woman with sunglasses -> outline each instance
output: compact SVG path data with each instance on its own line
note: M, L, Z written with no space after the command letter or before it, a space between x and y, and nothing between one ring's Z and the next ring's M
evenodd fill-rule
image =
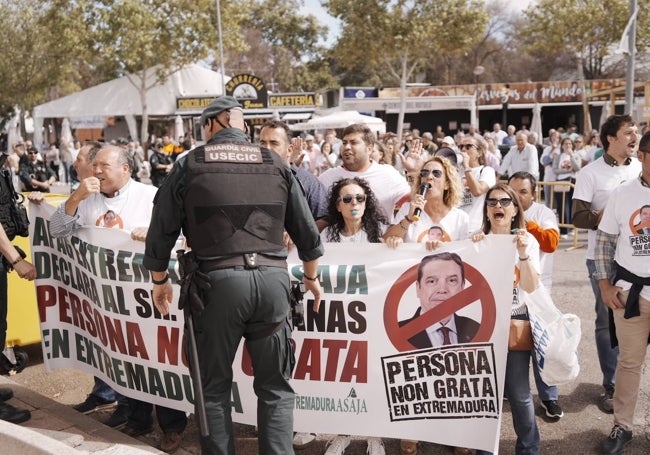
M377 201L367 181L358 177L344 178L337 181L331 187L328 203L328 217L330 224L321 233L322 242L345 243L379 243L388 221L379 210Z
M465 212L456 207L460 201L463 193L459 176L455 166L447 159L441 156L434 156L424 163L417 174L413 185L411 201L404 203L394 218L394 223L388 229L384 237L386 244L393 249L403 242L419 242L426 243L427 250L435 250L441 241L428 241L428 230L433 226L441 226L444 232L442 241L462 240L468 238L469 217ZM424 185L429 185L427 190Z
M516 194L507 184L499 183L487 191L484 207L482 231L471 236L473 241L480 242L488 235L508 235L515 234L513 241L516 247L516 269L514 277L515 284L511 306L511 319L528 319L527 308L520 291L532 292L538 287L540 274L539 245L534 237L526 231L524 211ZM516 455L535 455L539 454L540 436L536 421L534 404L529 382L529 367L532 351L508 351L506 367L504 394L510 403L514 427L517 438L515 451ZM486 454L490 452L477 451L477 454Z
M462 240L468 238L469 217L464 211L456 207L462 197L462 187L456 167L450 160L442 156L434 156L423 163L414 181L410 202L404 203L394 218L394 223L388 229L383 238L388 247L395 248L403 242L418 242L425 243L427 250L431 251L436 249L443 241ZM402 455L409 455L416 454L418 441L412 440L400 440L400 448ZM442 235L433 237L429 235L432 226L442 228ZM472 453L469 449L458 447L453 452L460 455ZM450 149L440 148L438 153L448 150L453 154ZM429 185L427 190L424 185Z
M379 210L376 199L367 181L358 177L340 179L333 184L330 191L328 207L328 214L330 225L321 232L321 240L325 242L338 243L379 243L382 233L388 222ZM350 443L351 439L350 435L338 435L328 443L325 455L342 454ZM367 454L372 455L385 455L385 449L381 438L369 436Z
M496 184L496 171L491 167L486 166L486 145L484 141L471 137L464 137L459 145L460 151L463 158L464 167L464 171L463 181L464 191L460 208L469 214L469 232L473 233L481 229L482 222L482 212L485 195L489 188Z

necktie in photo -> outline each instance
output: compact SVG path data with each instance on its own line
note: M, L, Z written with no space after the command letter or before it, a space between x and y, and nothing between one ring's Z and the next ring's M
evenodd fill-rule
M443 326L438 329L442 334L443 336L443 345L447 345L451 344L450 335L451 329L447 327Z

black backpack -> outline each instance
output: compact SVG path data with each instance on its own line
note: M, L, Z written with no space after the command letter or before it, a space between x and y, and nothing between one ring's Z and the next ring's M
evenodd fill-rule
M9 169L2 167L0 170L0 222L7 236L11 240L16 236L27 237L29 233L28 229L29 221L24 203L24 196L20 193L16 193L12 180L12 174Z

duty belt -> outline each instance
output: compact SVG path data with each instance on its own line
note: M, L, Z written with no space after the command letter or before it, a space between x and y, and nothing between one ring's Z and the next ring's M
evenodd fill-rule
M256 269L260 266L266 266L287 268L286 258L273 258L268 256L264 256L256 253L247 253L245 254L239 255L226 258L210 260L200 260L200 270L203 272L207 272L215 270L239 267L242 267L246 269Z

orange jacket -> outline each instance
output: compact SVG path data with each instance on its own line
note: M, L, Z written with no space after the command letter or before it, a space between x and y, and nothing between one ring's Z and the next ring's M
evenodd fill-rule
M533 221L527 221L527 229L537 240L540 246L541 251L547 253L551 253L555 252L559 244L560 235L558 230L553 228L545 229L541 228L538 224Z

